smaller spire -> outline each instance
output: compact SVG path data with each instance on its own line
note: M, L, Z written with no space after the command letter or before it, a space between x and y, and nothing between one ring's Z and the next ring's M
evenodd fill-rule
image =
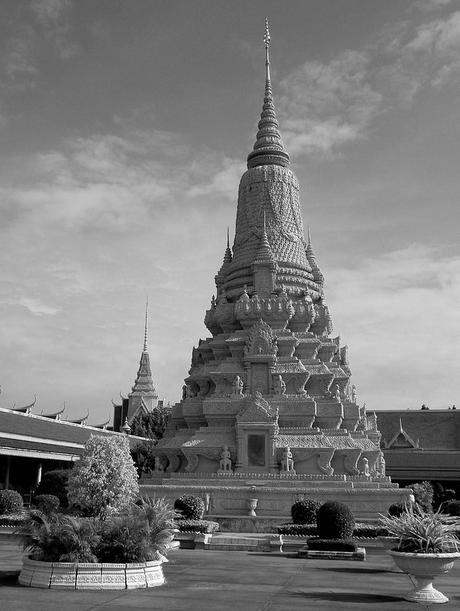
M260 240L259 246L255 256L254 263L258 263L270 261L270 262L274 262L274 257L268 238L266 230L266 222L265 209L263 212L263 223L262 234Z
M143 352L147 352L148 350L148 297L147 295L146 304L145 316L144 337L144 341Z

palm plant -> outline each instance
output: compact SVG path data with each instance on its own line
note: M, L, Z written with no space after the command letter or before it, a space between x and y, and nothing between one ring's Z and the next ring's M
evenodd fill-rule
M434 513L426 513L417 503L409 504L401 515L388 517L380 515L380 524L388 531L389 535L399 539L397 551L403 552L436 554L460 551L460 542L455 533L459 529L460 523L458 518L443 515L438 511Z
M68 515L56 514L47 515L39 510L31 510L29 518L15 532L23 538L24 550L28 551L33 559L48 562L98 562L94 550L99 541L94 522L90 520Z
M144 562L164 558L168 552L175 533L174 520L178 515L164 499L155 499L145 498L132 505L125 513L110 517L102 524L100 545L97 550L97 555L102 562Z

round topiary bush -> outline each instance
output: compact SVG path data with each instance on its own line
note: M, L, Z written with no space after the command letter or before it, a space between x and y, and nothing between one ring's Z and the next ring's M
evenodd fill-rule
M190 495L184 495L175 500L174 509L182 514L182 517L186 519L197 520L201 520L203 516L205 508L204 501L199 497L194 496Z
M300 500L294 503L291 508L291 512L292 522L295 524L316 524L317 511L321 505L321 502L309 499L304 500Z
M318 535L320 539L347 539L352 536L355 525L355 520L353 514L347 505L343 503L334 501L323 503L317 513L317 523Z
M0 515L4 515L21 513L23 509L23 500L20 494L13 490L0 490Z
M41 511L46 514L56 513L58 511L60 504L59 498L57 496L50 494L41 494L43 495L38 495L33 498L33 505L37 507Z

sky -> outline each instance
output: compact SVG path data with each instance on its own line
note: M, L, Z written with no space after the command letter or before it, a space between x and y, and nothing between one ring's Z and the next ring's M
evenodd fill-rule
M112 401L129 392L134 381L142 348L145 300L149 296L149 350L155 386L161 399L177 402L189 367L192 347L209 334L202 321L214 290L214 276L223 261L227 225L233 238L239 180L254 139L264 91L264 17L270 20L272 84L282 135L300 185L304 225L310 225L314 249L325 279L325 292L337 335L349 346L349 359L359 399L369 410L418 408L423 403L435 408L460 403L460 199L460 3L456 0L224 0L2 0L0 8L0 406L23 405L38 397L34 413L52 413L66 405L65 417L76 418L90 412L89 423L104 422L112 413Z

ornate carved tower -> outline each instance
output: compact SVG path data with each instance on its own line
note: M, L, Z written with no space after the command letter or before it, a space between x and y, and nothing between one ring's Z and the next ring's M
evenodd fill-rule
M304 478L302 491L313 478L346 482L351 478L376 482L374 488L385 485L395 488L385 476L383 456L379 446L380 436L373 418L368 418L364 406L358 405L356 390L351 384L346 346L341 346L339 337L331 337L332 324L323 289L323 277L314 254L309 233L305 240L299 201L299 187L281 138L272 92L269 51L270 37L266 22L265 38L265 94L255 144L247 159L247 169L240 181L234 242L231 250L228 239L222 265L215 277L216 291L204 321L212 336L193 349L191 367L183 389L183 400L174 406L168 430L155 449L163 467L177 480L185 473L202 478L236 477ZM288 494L279 487L279 495Z

